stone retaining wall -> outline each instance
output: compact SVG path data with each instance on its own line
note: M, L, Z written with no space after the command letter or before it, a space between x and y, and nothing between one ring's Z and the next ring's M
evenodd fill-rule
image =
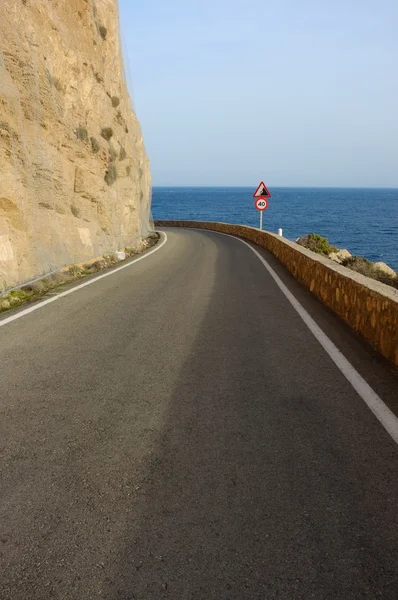
M251 227L212 222L180 221L158 221L154 224L158 227L178 227L204 229L230 234L252 242L272 252L291 273L314 294L350 325L353 329L361 334L387 358L398 366L398 291L393 288L348 269L324 257L272 233L259 230Z

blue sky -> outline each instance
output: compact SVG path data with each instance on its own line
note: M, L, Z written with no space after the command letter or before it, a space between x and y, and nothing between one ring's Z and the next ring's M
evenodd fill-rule
M123 49L130 92L142 127L151 165L154 185L256 185L262 178L268 185L359 186L398 186L398 0L146 0L142 2L119 0Z

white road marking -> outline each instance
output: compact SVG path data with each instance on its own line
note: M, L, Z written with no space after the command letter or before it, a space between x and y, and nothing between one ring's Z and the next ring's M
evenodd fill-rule
M398 445L398 419L395 415L356 370L298 301L260 253L247 242L234 236L227 236L233 237L248 247L257 256L274 280L277 285L305 323L309 329L339 369L393 439Z
M139 257L108 272L91 279L53 297L45 300L36 304L0 321L0 327L18 319L64 297L96 282L106 277L108 277L120 271L129 267L146 258L155 252L161 249L163 245L167 242L167 234L164 232L161 233L164 239L151 250Z

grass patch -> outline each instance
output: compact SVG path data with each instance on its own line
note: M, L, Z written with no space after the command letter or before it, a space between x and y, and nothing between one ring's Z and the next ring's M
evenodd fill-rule
M74 278L75 278L79 277L81 273L81 268L76 265L72 265L68 270L69 274Z
M62 291L66 285L71 283L86 276L92 275L119 262L113 253L104 256L92 263L86 263L81 266L77 265L72 265L68 268L59 271L34 283L27 284L0 297L0 313L22 306L24 304L39 300L40 298L53 296ZM160 236L155 231L143 239L138 241L134 246L125 249L126 255L128 257L142 252L156 244Z

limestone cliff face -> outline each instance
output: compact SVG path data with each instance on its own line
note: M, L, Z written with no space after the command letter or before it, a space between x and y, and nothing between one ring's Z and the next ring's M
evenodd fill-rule
M0 0L0 290L69 264L120 249L148 232L150 213L150 170L139 124L132 109L125 81L120 45L117 0Z

